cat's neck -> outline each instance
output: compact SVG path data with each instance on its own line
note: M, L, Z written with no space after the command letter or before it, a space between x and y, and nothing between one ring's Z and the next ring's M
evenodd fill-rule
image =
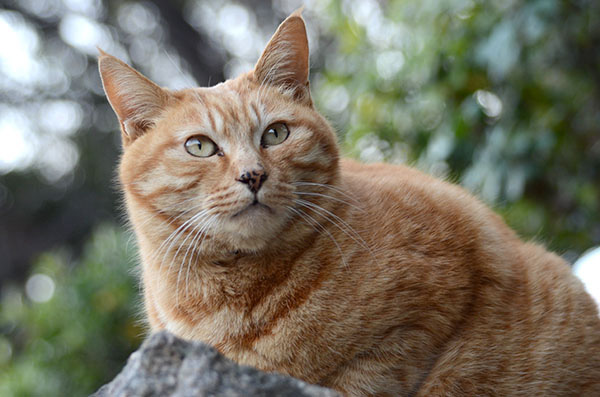
M157 255L151 248L160 246L169 236L170 232L166 229L162 234L139 235L144 270L161 276L160 289L181 297L182 304L189 299L206 301L210 306L233 305L242 310L250 310L260 296L265 296L292 276L297 278L296 282L301 284L303 275L310 275L320 272L323 265L316 256L308 259L317 246L328 247L334 257L341 255L335 244L344 233L342 222L348 221L348 215L356 205L349 201L348 195L336 181L331 181L337 183L319 184L307 184L298 188L300 205L290 212L288 221L278 234L272 238L269 244L257 251L244 251L220 241L217 235L208 234L204 240L203 250L197 252L172 246L168 252ZM295 272L295 266L302 266L301 271ZM152 230L147 227L143 230Z

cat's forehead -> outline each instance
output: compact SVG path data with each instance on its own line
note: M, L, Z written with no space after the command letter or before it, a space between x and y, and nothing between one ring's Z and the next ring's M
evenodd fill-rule
M273 99L268 90L253 87L248 84L241 84L236 81L228 81L212 87L203 87L185 90L181 98L183 102L179 119L182 133L196 129L208 130L219 135L230 136L263 128L274 121L283 120L294 120L294 107Z
M254 128L260 125L265 111L265 106L253 98L249 98L238 91L224 86L191 89L187 92L182 123L189 128L196 128L207 129L219 135L230 135L233 131L237 130L236 126L243 125Z

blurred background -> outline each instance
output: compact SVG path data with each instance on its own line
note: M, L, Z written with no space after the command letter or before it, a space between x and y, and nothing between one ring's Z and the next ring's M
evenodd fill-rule
M524 238L542 241L572 263L600 241L600 8L598 0L385 0L159 1L75 0L0 0L0 396L86 395L114 377L145 333L139 319L139 290L134 272L137 265L135 241L124 225L124 212L113 180L120 149L118 123L103 94L96 66L97 46L127 62L158 83L171 88L211 85L251 69L276 26L292 11L304 3L311 51L311 85L316 104L338 129L345 154L362 160L406 163L465 186L495 208Z

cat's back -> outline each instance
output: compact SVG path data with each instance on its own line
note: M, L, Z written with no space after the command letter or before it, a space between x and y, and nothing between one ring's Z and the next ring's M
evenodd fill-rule
M342 188L355 197L365 211L362 215L356 214L355 219L359 227L380 235L394 235L397 241L405 237L410 239L402 242L412 249L421 249L425 252L436 253L442 247L447 250L453 248L469 248L471 254L477 253L479 248L504 250L523 245L515 233L508 227L499 216L463 188L433 177L408 166L381 163L373 164L364 164L345 158L341 162L342 180Z
M457 393L488 395L479 385L486 385L498 395L595 395L600 392L600 320L597 309L581 283L571 273L569 265L561 258L538 245L521 241L500 217L464 189L407 167L382 164L365 165L349 160L342 160L342 186L362 203L365 214L355 214L353 227L367 232L383 271L399 276L398 295L406 303L405 289L414 289L411 301L415 312L440 313L451 326L448 330L449 337L418 395L435 395L436 390L449 390L443 379L455 379ZM434 323L440 335L447 333L434 316L416 326L427 328L426 322ZM414 276L407 284L407 274Z

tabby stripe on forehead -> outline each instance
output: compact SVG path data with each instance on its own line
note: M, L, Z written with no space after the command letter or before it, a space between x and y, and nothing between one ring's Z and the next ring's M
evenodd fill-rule
M249 125L250 130L253 130L255 127L253 122L249 111L249 105L246 101L241 104L241 109L243 113L243 115L245 119L245 124Z
M250 102L250 105L255 115L257 121L259 125L262 124L262 120L261 117L260 112L255 102Z
M212 111L207 111L206 113L210 123L212 131L217 132L218 132L217 129L216 123Z
M233 106L228 106L225 108L229 120L239 120L239 116L234 109ZM243 106L242 107L243 109Z
M227 113L221 105L220 103L216 102L213 105L213 111L211 112L214 118L217 125L215 132L228 136L230 136L227 126L226 119L227 121Z

